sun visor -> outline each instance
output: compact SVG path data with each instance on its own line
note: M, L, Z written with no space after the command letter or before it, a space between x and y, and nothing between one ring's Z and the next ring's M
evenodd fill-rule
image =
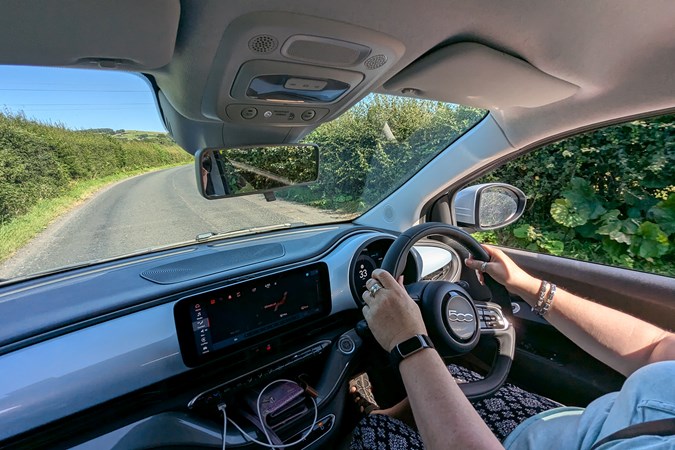
M0 64L121 68L125 70L146 70L164 66L171 60L175 45L180 13L180 0L66 0L36 2L34 7L28 9L23 1L4 2L0 19L0 42L5 43L0 48Z
M424 56L406 68L384 84L384 93L398 94L449 102L489 109L503 109L513 107L537 107L555 102L571 96L578 90L578 86L545 73L526 62L507 54L477 43L459 43L436 50Z

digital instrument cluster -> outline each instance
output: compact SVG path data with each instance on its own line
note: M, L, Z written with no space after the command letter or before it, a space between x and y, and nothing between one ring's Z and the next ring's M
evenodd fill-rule
M285 325L296 322L329 314L331 305L328 272L327 266L323 263L313 265L291 270L229 286L182 299L175 304L174 313L182 356L186 365L193 366L206 362L218 356L257 342Z
M366 281L370 278L373 271L381 266L383 260L387 249L391 242L387 241L377 241L362 250L356 259L352 271L352 278L353 284L356 288L357 293L363 293L366 289ZM386 245L381 244L386 242Z
M366 282L371 276L372 272L376 269L381 267L385 256L395 239L387 237L388 238L377 238L370 240L363 246L358 251L350 266L350 287L354 298L359 306L363 306L362 295L366 288ZM406 282L416 282L419 278L419 269L420 263L417 261L415 249L409 253L403 275Z

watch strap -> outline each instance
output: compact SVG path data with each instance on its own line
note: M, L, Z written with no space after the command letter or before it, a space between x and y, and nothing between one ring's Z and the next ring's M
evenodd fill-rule
M390 353L390 358L393 366L397 369L402 360L426 348L434 348L433 344L428 336L420 334L418 334L394 346Z

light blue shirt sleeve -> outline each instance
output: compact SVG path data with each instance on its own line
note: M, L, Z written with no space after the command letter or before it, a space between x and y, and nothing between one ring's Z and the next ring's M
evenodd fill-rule
M588 450L597 442L608 436L633 424L675 417L675 361L664 361L646 366L633 373L625 382L620 392L607 394L592 402L586 409L566 407L558 408L538 414L521 423L504 441L505 448L509 450L532 450L544 448L548 450L576 449ZM659 449L675 450L675 436L652 436L644 435L629 439L612 441L601 446L596 450Z

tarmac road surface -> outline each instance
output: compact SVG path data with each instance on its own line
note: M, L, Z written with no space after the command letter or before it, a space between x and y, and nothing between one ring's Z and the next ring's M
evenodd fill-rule
M323 223L345 220L344 216L281 200L266 202L262 195L256 195L209 201L201 197L197 190L193 165L188 165L145 174L130 178L106 188L53 223L32 241L0 266L0 278L7 279L36 273L82 262L119 256L144 249L192 240L201 232L224 232L250 227L303 222L307 224Z

